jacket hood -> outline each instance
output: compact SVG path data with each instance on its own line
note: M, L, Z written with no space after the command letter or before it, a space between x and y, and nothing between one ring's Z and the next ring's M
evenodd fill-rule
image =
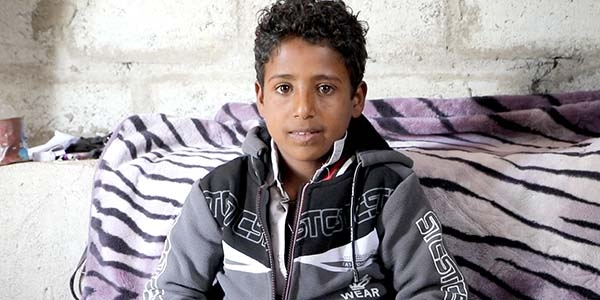
M345 151L350 152L359 152L373 150L392 150L388 144L380 134L375 129L367 118L362 113L359 117L351 119L347 130L348 134L346 138Z
M269 148L271 138L263 122L262 124L252 128L247 132L246 136L242 145L242 149L243 153L255 158L264 158Z

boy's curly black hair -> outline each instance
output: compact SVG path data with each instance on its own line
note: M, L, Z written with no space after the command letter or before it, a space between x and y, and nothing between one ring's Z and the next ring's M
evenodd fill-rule
M350 82L354 91L363 79L367 55L365 38L368 28L366 23L358 20L358 14L354 14L344 2L339 0L279 0L270 7L259 11L259 23L256 29L254 50L257 81L263 87L264 79L264 66L269 60L273 50L284 40L291 37L299 37L313 44L323 44L331 47L341 54L345 62L346 67L350 75Z

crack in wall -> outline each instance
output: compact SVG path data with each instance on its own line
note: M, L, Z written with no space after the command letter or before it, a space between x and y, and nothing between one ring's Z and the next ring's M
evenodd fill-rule
M525 62L525 69L533 71L529 88L530 93L538 94L543 93L549 93L548 89L543 88L542 84L552 81L552 77L559 72L560 67L567 62L571 62L579 65L583 63L584 59L578 55L573 55L569 56L556 56L531 60Z

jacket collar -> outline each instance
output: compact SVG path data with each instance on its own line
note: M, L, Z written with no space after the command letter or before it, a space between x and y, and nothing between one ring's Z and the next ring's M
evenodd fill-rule
M402 155L392 150L386 141L376 130L365 116L361 114L359 117L351 119L345 136L334 143L334 148L330 157L324 167L328 166L338 161L341 157L346 156L350 157L358 153L365 152L370 152L373 150L391 150L383 152L395 152L395 156ZM261 175L257 174L264 181L265 167L275 165L276 160L272 159L274 154L276 157L276 147L271 147L273 143L264 123L249 130L243 143L242 147L242 151L246 154L252 157L254 167L259 169ZM370 155L371 159L367 160L372 163L386 161L389 159L398 160L390 156ZM255 165L258 161L262 162L262 166ZM278 171L274 174L277 178ZM315 176L319 174L321 172L316 172ZM273 148L275 151L268 151Z
M353 154L357 152L372 150L391 150L391 148L380 134L375 129L366 117L362 113L359 117L351 119L347 131L346 136L339 141L335 141L333 154L328 161L328 163L334 163L344 154ZM249 130L243 143L242 148L244 153L257 158L261 158L265 161L270 158L265 156L271 145L271 138L264 123ZM341 152L337 153L341 148Z
M313 176L313 181L317 179L323 171L324 171L330 166L338 162L344 153L345 143L348 133L346 132L344 136L338 140L334 142L332 151L327 161L317 170ZM283 195L283 188L280 175L279 162L280 157L279 155L279 151L275 142L271 139L270 143L271 147L270 161L275 182Z

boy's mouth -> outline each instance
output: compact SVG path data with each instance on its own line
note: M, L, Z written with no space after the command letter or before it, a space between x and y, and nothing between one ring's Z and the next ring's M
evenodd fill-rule
M294 130L289 132L289 134L292 138L305 142L309 141L314 138L321 133L321 130L311 129L302 129L300 130Z
M315 130L316 131L292 131L291 134L296 135L304 136L306 135L315 134L319 132Z
M310 129L301 129L289 131L289 134L303 136L308 135L317 134L321 132L321 130L309 128Z

